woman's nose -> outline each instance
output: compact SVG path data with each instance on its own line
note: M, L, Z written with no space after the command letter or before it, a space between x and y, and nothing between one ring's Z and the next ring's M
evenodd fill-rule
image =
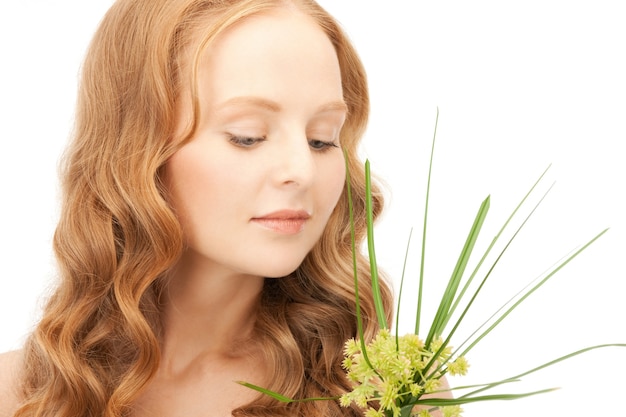
M300 187L306 187L310 186L315 176L315 164L313 152L309 145L308 140L304 134L300 134L296 136L292 135L283 141L284 146L280 146L281 151L276 154L276 159L275 163L276 169L275 179L279 185L296 185Z

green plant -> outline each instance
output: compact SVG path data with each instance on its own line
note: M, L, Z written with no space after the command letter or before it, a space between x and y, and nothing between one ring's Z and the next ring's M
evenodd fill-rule
M432 143L426 192L415 332L404 336L398 336L399 304L396 315L394 336L387 327L381 297L375 249L369 160L365 163L367 210L367 239L374 299L381 332L369 343L364 340L356 265L354 271L357 313L357 330L359 337L346 342L343 366L354 385L354 389L338 398L319 398L293 399L245 382L240 383L283 402L326 400L339 400L342 405L347 406L353 403L364 409L366 417L428 417L433 409L439 408L444 417L460 416L462 404L483 401L516 399L552 391L553 388L523 393L485 394L493 388L516 381L525 376L585 352L606 347L626 347L619 343L592 346L572 352L517 375L505 379L478 385L447 388L440 383L446 375L464 375L468 369L467 354L525 300L565 266L609 230L604 230L559 262L537 282L533 282L504 304L488 319L454 349L451 343L452 339L503 255L545 197L546 193L524 218L516 229L509 233L511 223L543 178L548 168L539 178L516 206L483 253L475 268L468 273L467 266L490 207L490 196L484 200L478 210L454 269L448 282L431 325L424 338L420 338L426 240L431 177L437 126L436 122ZM475 279L483 272L486 259L507 232L509 236L476 286L472 287ZM454 399L448 392L452 390L463 393ZM348 171L347 183L350 204L352 200ZM403 271L399 292L401 299L404 280ZM353 236L352 244L353 258L357 250ZM351 206L350 223L355 225Z

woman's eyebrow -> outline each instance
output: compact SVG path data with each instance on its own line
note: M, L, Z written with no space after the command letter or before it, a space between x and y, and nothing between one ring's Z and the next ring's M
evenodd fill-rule
M248 106L253 107L257 107L274 112L280 112L282 108L277 102L267 99L261 97L251 96L239 96L227 100L217 105L216 108L218 110L226 110L231 107Z
M283 109L280 104L274 101L262 97L252 96L237 96L229 99L215 106L217 111L226 110L231 107L248 106L261 108L273 112L279 112ZM317 112L337 111L348 112L348 107L343 100L338 100L326 103L320 106L317 110Z
M346 113L348 112L348 107L346 103L342 100L337 100L339 101L333 101L325 104L321 106L318 110L318 112L333 111L340 111Z

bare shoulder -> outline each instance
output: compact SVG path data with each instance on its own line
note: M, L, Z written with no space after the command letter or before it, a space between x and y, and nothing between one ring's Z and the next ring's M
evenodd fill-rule
M0 353L0 417L11 417L19 405L19 401L17 392L18 386L18 376L22 355L20 351L10 351L12 352Z

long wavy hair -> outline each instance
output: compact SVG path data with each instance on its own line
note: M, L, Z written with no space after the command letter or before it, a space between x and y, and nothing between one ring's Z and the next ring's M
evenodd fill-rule
M341 71L344 97L349 113L341 134L341 143L347 154L351 182L357 247L363 240L366 229L364 171L356 151L368 119L369 103L366 75L357 54L337 22L313 0L118 0L107 13L92 41L83 66L72 142L64 157L62 169L62 210L53 241L61 280L45 307L42 319L25 345L22 384L23 401L15 416L62 417L91 416L118 417L132 415L134 401L159 368L161 335L160 298L169 272L185 249L181 226L168 201L162 179L165 162L194 135L193 123L181 138L174 138L177 103L190 85L195 121L200 110L195 91L198 62L206 47L225 30L249 16L279 7L294 7L313 18L335 46ZM345 189L318 243L290 277L266 280L256 326L272 383L269 388L295 398L335 396L350 388L341 366L344 341L357 335L348 197ZM232 412L239 416L361 416L357 408L343 408L331 401L285 405L262 395L253 402ZM370 339L378 327L374 309L368 261L356 250L365 334ZM380 214L383 202L378 188L374 188L374 215ZM391 312L392 296L389 287L383 283L382 289L387 311Z

